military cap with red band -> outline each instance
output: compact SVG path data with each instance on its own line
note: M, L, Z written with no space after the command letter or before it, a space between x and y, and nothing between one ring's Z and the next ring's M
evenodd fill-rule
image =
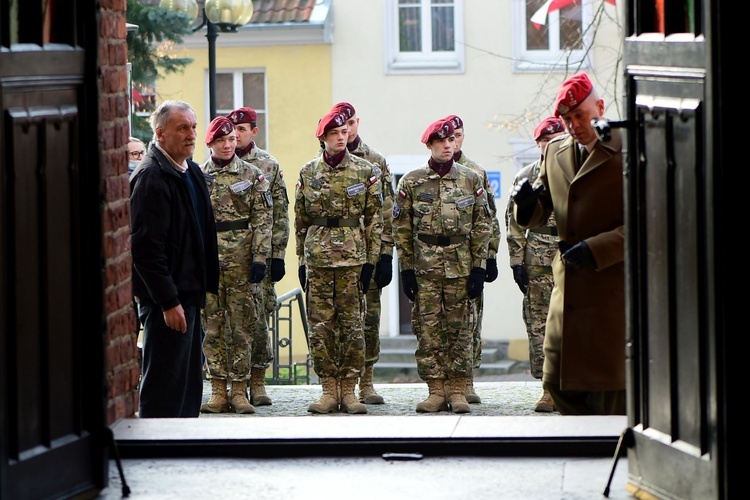
M240 123L257 124L257 112L253 109L249 107L241 107L229 113L227 116L233 124L242 124Z
M455 129L463 128L464 126L463 122L460 117L456 116L458 115L452 114L454 115L449 115L444 118L444 120L450 121Z
M555 134L566 131L563 122L560 118L550 116L541 121L537 127L533 130L533 136L535 141L539 140L542 136Z
M557 117L570 112L580 105L592 92L593 86L589 78L586 73L579 73L568 79L561 85L557 95L554 107L554 115Z
M206 133L205 142L208 146L210 144L219 138L230 134L234 130L234 126L230 119L224 116L215 117L210 124Z
M342 101L336 104L332 107L331 111L336 111L345 115L347 119L352 118L356 113L355 109L350 103Z
M316 133L316 138L322 138L326 132L334 128L340 127L345 125L347 119L346 115L334 109L328 112L319 122L317 126Z
M429 125L422 135L421 140L422 143L427 144L434 140L444 139L454 134L455 129L453 123L448 120L442 119L436 121Z

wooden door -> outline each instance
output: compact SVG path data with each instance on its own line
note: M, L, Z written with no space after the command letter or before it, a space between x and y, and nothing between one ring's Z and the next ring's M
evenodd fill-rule
M97 9L95 1L50 0L33 2L16 0L0 4L0 258L0 498L90 497L106 485L108 460L106 451L109 441L105 418L105 397L103 347L102 260L97 85L96 71Z

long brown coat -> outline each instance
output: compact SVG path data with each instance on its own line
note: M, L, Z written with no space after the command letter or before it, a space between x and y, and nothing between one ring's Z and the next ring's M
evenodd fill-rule
M553 262L554 284L546 326L544 350L545 357L543 381L560 385L563 391L608 391L625 389L625 302L622 137L616 128L609 143L598 142L583 166L575 173L577 143L569 135L549 143L538 181L545 186L528 227L542 226L554 209L560 239L572 245L585 239L596 261L596 269L586 268L576 271L567 271L558 251Z

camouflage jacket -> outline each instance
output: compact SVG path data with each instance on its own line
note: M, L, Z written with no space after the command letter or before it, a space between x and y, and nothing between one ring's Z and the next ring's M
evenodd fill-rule
M283 173L276 159L267 152L254 145L251 149L242 159L260 169L270 183L270 193L272 200L273 207L272 250L268 257L273 258L284 259L290 235L289 206L289 201Z
M375 169L375 173L380 179L383 198L383 205L381 213L383 223L383 227L379 254L392 255L394 246L392 228L393 186L393 179L385 158L381 153L367 145L360 139L358 146L351 153L356 156L363 158L372 164Z
M272 203L269 192L269 182L258 168L242 160L235 155L230 163L223 167L218 167L210 157L201 167L208 187L217 225L221 223L247 219L249 224L248 229L221 231L217 226L220 263L223 268L255 262L264 263L271 253L272 209Z
M294 212L295 218L296 252L302 265L314 267L346 267L369 263L375 265L379 259L382 230L382 199L381 184L372 164L347 152L336 168L327 164L322 153L302 167L296 187ZM330 226L321 219L332 219Z
M492 216L487 199L487 195L479 175L469 168L454 162L449 172L441 178L427 163L407 173L400 179L394 200L393 213L393 231L401 271L413 269L417 275L434 279L467 277L474 267L486 268L489 241L492 233L491 220ZM433 242L436 237L449 238L449 244L442 246Z
M552 274L552 261L558 249L557 244L556 226L554 212L550 215L545 227L525 230L518 225L513 215L514 211L514 200L509 196L505 217L508 247L511 267L517 265L524 265L532 275ZM537 180L541 167L541 160L537 160L520 170L514 178L513 186L517 185L522 179L528 179L532 184Z
M492 233L489 244L488 251L488 258L495 258L499 247L501 234L495 201L495 195L487 175L486 170L477 163L467 157L462 150L458 163L467 166L479 174L482 180L482 183L487 194L487 200L492 216Z

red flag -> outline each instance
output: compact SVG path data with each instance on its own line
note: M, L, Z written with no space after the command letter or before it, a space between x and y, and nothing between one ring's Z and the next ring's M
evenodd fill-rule
M548 14L555 11L563 8L571 4L578 3L579 0L547 0L530 18L536 29L540 29L542 25L545 25ZM604 1L613 5L616 5L616 0L604 0Z

